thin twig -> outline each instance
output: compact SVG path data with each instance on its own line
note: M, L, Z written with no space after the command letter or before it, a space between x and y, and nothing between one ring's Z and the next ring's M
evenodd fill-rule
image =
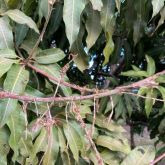
M149 164L151 165L154 165L161 160L165 158L165 153L164 153L158 157L153 161Z

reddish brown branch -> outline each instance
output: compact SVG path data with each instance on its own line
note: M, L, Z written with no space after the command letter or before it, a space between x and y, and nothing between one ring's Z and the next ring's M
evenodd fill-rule
M154 87L157 85L154 80L157 76L165 74L165 70L163 71L158 73L152 76L147 78L131 84L131 85L116 87L115 89L109 90L103 90L99 91L96 93L88 95L82 96L77 96L59 97L49 97L45 98L29 96L23 96L8 92L4 91L1 91L0 93L0 97L1 99L6 98L18 99L19 100L31 102L53 102L51 101L58 102L74 101L81 100L85 100L95 98L99 98L116 94L120 94L123 92L125 92L133 88L147 87ZM66 82L62 82L63 85L67 86L72 87L81 91L81 90L85 89L84 88L77 86L71 84ZM42 74L40 69L39 72L40 73L51 79L55 81L59 81L58 79L48 75L44 71ZM31 68L33 66L29 64ZM36 70L38 68L34 68L35 71Z

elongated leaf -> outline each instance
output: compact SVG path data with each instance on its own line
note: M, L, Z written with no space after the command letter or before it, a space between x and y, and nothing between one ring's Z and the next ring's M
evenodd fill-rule
M99 144L100 146L108 148L113 151L119 151L124 153L127 154L131 151L130 147L128 143L127 139L125 139L121 138L123 139L113 138L109 136L102 135L98 136L98 137L96 142L98 146Z
M100 34L102 29L100 22L100 14L99 12L92 9L91 8L89 5L87 12L88 10L88 17L86 23L86 27L88 34L86 40L87 46L89 50L92 46L93 46Z
M0 50L0 57L12 59L14 58L18 58L18 56L16 54L14 50L10 49L4 49Z
M79 151L82 147L82 144L80 140L80 136L78 134L70 125L64 124L63 127L64 133L67 139L68 144L72 152L73 156L76 161L78 161L79 157Z
M36 56L35 58L38 63L44 64L48 64L55 63L63 59L65 56L64 52L60 49L56 48L51 48L53 49L48 49L40 51Z
M123 76L127 76L134 77L148 77L148 73L145 71L139 71L129 70L131 71L121 72L122 77Z
M20 140L22 134L25 129L25 114L19 105L12 113L8 120L7 124L10 130L11 134L10 133L9 144L10 146L14 152L14 154L13 158L12 159L14 163L19 155L19 148L18 143Z
M139 165L149 165L152 160L154 159L155 155L155 148L153 146L149 145L147 146L139 146L137 147L129 153L129 155L122 161L121 165L130 165L134 164Z
M58 64L46 65L42 65L36 64L35 66L40 69L44 71L50 75L55 77L59 79L60 79L60 76L62 80L68 81L68 80L67 76L63 75L65 76L61 77L60 69L61 69L59 65ZM71 89L62 85L60 85L60 87L62 90L65 96L67 96L71 95L72 92ZM58 82L53 82L55 81L49 80L56 84L58 84Z
M70 44L70 48L71 47L73 43L76 39L80 28L80 16L85 6L85 1L83 0L79 0L77 3L77 0L64 0L63 17L65 23L66 29L66 34Z
M152 18L157 14L159 13L161 9L164 5L164 0L152 0L153 11Z
M9 133L6 127L2 127L4 128L0 128L0 164L3 165L7 165L8 164L7 161L7 154L9 153L10 149L8 142L9 138Z
M0 0L0 13L2 13L6 11L7 9L7 5L4 0Z
M165 83L165 75L160 75L157 79L156 77L156 82L161 83Z
M12 93L19 94L23 94L24 91L29 78L29 73L25 70L23 66L17 65L13 65L8 73L4 83L4 90L9 91ZM2 126L6 123L9 118L11 114L15 109L17 106L17 100L9 99L5 99L0 102L0 125Z
M116 6L118 10L119 14L120 13L121 1L122 0L115 0Z
M159 20L158 24L155 30L155 31L164 23L165 17L165 7L163 7L160 12L160 16L161 16Z
M164 101L164 105L163 108L165 111L165 88L162 86L158 86L158 89L160 92Z
M5 48L9 49L11 48L12 50L13 46L13 36L11 28L9 24L9 20L7 18L1 17L0 20L0 49L7 49Z
M17 60L13 60L5 58L1 58L0 56L0 77L2 77L11 67L13 63L17 63L19 61Z
M19 10L17 9L13 9L15 10L9 10L2 15L6 15L8 16L14 21L20 24L25 24L31 28L31 29L35 30L36 33L39 33L39 31L34 21L29 17Z
M156 69L154 60L149 56L146 55L147 65L147 72L149 76L153 75L154 74Z
M109 60L109 58L111 54L112 53L114 48L114 44L112 38L113 33L115 24L115 16L114 18L115 10L115 1L113 0L104 0L103 3L103 7L101 11L101 24L104 30L106 37L106 45L103 51L105 59L104 62L105 65Z
M55 127L51 127L50 129L50 133L48 137L48 146L45 153L43 160L43 165L54 165L56 161L58 154L59 150L59 146L58 135L57 128Z
M102 0L90 0L91 4L92 2L93 10L96 10L101 11L101 9L103 6Z
M109 130L109 131L116 132L125 132L124 128L123 128L118 124L113 121L112 121L108 123L106 118L104 117L106 116L101 115L103 116L100 115L96 117L95 124L102 128L105 128ZM91 115L87 115L87 120L91 122L93 121L93 116Z

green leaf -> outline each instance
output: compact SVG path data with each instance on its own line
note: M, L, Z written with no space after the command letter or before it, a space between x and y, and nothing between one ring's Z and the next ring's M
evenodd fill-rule
M163 108L165 111L165 88L162 86L158 86L157 88L160 92L164 101L164 105Z
M80 16L85 6L85 1L83 0L79 0L78 4L76 0L64 0L63 17L66 29L66 34L70 44L70 48L71 47L73 43L76 39L80 28Z
M17 63L19 61L17 60L13 60L5 58L1 58L0 56L0 77L2 77L11 67L13 63Z
M12 50L13 46L13 35L11 27L9 24L9 20L7 18L3 17L1 17L0 20L0 30L1 28L0 33L0 49L9 49L11 48Z
M161 83L165 83L165 75L160 75L157 79L156 77L156 82Z
M18 56L16 54L14 50L10 49L4 49L0 50L0 57L12 59L14 58L18 58Z
M141 87L138 91L138 95L142 96L146 94L148 92L149 88L145 87Z
M7 15L8 16L14 21L20 24L25 24L35 31L37 33L39 33L39 31L34 21L29 17L19 10L17 9L13 9L15 10L8 10L7 12L3 13L3 15Z
M8 7L13 9L19 7L22 1L20 0L8 0L7 3Z
M159 20L158 24L155 30L155 31L164 23L165 17L165 7L163 7L160 12L160 16L161 16Z
M64 52L60 49L56 48L52 48L52 49L41 50L36 56L35 59L38 63L43 64L50 64L55 63L63 59L65 56Z
M152 160L154 160L155 156L155 149L154 147L150 145L145 145L147 146L139 146L137 147L129 153L129 155L122 161L121 165L133 165L131 164L140 165L149 165Z
M88 34L86 40L87 46L89 50L93 45L94 45L100 34L102 30L102 28L100 22L100 14L99 12L92 9L90 5L87 9L87 13L88 15L87 20L85 25L86 25L87 32Z
M29 158L27 160L28 163L32 163L33 165L33 163L36 158L36 154L41 151L46 151L48 145L46 144L48 143L47 138L48 137L47 130L44 128L42 128L40 133L36 140L35 141L35 142L31 151Z
M17 158L19 155L19 149L18 142L19 142L23 132L24 131L26 127L25 118L25 114L22 109L21 106L18 106L12 113L10 116L8 121L7 124L10 130L11 134L10 133L9 144L10 146L14 152L14 154L12 160L15 162Z
M29 79L29 72L25 70L26 69L22 66L18 65L13 65L8 72L7 76L4 82L4 90L12 93L19 94L23 94L26 86ZM17 104L18 100L14 100L9 98L10 99L5 99L0 102L0 125L3 126L8 120L11 115L11 114L15 109L17 106Z
M90 0L91 4L92 2L93 10L96 10L101 11L101 9L103 6L102 0Z
M57 159L58 154L59 150L59 146L58 137L57 127L51 127L50 130L48 137L48 148L47 146L46 151L44 155L43 161L43 165L54 165Z
M82 142L80 141L80 137L79 135L75 130L74 128L67 124L64 124L63 127L64 133L67 139L68 144L72 152L74 158L78 163L79 155L79 151L82 147Z
M100 146L105 147L113 151L118 151L122 152L126 154L130 153L131 150L129 145L127 139L120 138L116 137L114 138L109 136L102 135L98 136L98 137L96 141L96 144Z
M60 70L61 69L59 65L58 64L44 65L35 64L36 67L44 71L50 75L55 77L59 79L60 79L61 75ZM63 92L65 96L70 96L72 92L70 88L68 87L66 87L61 84L60 85L61 90L62 88L62 92ZM61 78L63 79L61 80L68 81L68 79L66 75L65 75ZM57 84L59 83L51 80L50 81L56 84Z
M7 128L5 127L1 128L0 129L0 164L3 165L7 165L8 164L7 161L7 156L10 150L9 144L8 143L9 137L9 133Z
M152 4L153 8L152 18L157 14L158 14L164 5L164 0L152 0Z
M147 66L147 70L148 76L150 76L154 74L156 69L154 60L151 58L153 57L151 57L147 55L146 54Z
M104 0L103 3L103 7L101 11L101 24L104 30L106 38L106 45L103 51L105 59L104 62L105 65L109 60L109 58L111 54L112 53L114 48L114 44L112 39L113 31L114 33L115 21L115 1L111 0Z
M125 132L124 128L118 124L113 121L112 121L108 123L107 118L104 117L106 116L101 115L97 115L99 116L96 116L95 124L99 126L101 128L105 128L110 131L115 132ZM87 120L91 122L93 121L93 115L87 115Z
M121 1L122 0L115 0L116 6L118 10L119 14L120 13Z
M131 71L121 72L122 77L123 76L134 77L148 77L148 73L145 71L139 71L129 70Z

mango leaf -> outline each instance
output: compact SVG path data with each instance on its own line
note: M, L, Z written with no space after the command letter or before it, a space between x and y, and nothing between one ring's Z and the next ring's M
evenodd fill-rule
M98 38L102 30L102 28L100 22L100 14L99 12L94 10L89 6L87 9L88 16L87 19L85 26L86 25L87 32L88 34L86 40L87 46L89 50L94 44Z
M82 142L80 141L80 137L78 133L76 132L74 128L67 124L64 124L63 127L64 133L67 139L68 144L72 152L74 158L78 163L79 157L79 150L81 150L82 146Z
M22 109L21 106L17 106L17 108L12 112L11 116L10 116L8 121L7 124L10 130L11 134L10 133L9 144L10 146L14 152L13 158L12 159L14 163L19 155L19 149L18 142L19 142L23 132L24 131L26 127L25 118L25 114Z
M158 14L164 5L164 0L152 0L152 4L153 8L152 18L157 14Z
M37 153L42 151L46 151L48 145L46 144L48 143L47 138L48 137L47 130L44 128L42 128L40 133L36 140L35 141L35 142L31 151L29 158L27 160L28 163L32 163L32 165L35 159L36 159L36 155Z
M15 37L16 45L18 46L22 43L26 36L29 29L29 27L25 24L16 24L15 31Z
M144 96L142 95L144 95L148 92L149 88L145 87L141 87L138 91L138 95Z
M59 79L60 79L61 75L60 70L61 69L59 65L58 64L44 65L35 64L36 67L44 71L50 75L55 77ZM65 96L70 96L72 92L70 88L68 87L66 87L62 85L60 85L60 87ZM68 81L68 78L65 74L62 79L63 80ZM50 81L56 84L58 84L58 82L55 82L51 80Z
M154 59L153 61L152 57L146 55L147 66L147 70L148 76L150 76L154 74L156 69Z
M92 150L89 155L90 156L88 156L93 163L95 165L99 165L98 158L97 159L95 151Z
M13 9L15 10L8 10L7 12L3 13L3 15L7 15L8 16L14 21L20 24L25 24L35 31L37 33L39 33L39 31L34 21L29 17L19 10L17 9Z
M129 155L122 161L121 165L130 165L134 164L139 165L149 165L152 160L154 160L155 156L155 148L153 146L149 145L144 145L146 146L139 146L137 147L129 153Z
M91 4L92 2L93 10L96 10L101 11L101 9L103 6L102 0L90 0Z
M115 19L115 1L113 0L104 0L103 3L103 7L101 11L101 24L104 30L106 38L106 45L103 51L105 59L104 62L105 65L109 60L109 58L111 54L112 53L114 48L114 44L112 39L113 31L114 33Z
M155 31L164 23L165 17L165 7L163 7L160 12L160 16L161 16L159 20L158 24L155 30Z
M165 75L160 75L157 79L156 77L156 82L161 83L165 83Z
M160 134L164 134L165 132L165 118L163 119L162 119L159 125L158 129L160 133Z
M125 132L124 128L118 124L113 121L109 122L108 124L107 119L108 118L104 118L106 117L102 115L99 115L96 117L95 124L101 128L105 128L110 131L115 132ZM87 115L87 120L91 122L93 121L93 115Z
M131 71L121 72L122 77L123 76L136 77L148 77L148 73L145 71L139 71L129 70Z
M115 0L116 5L116 9L117 8L119 13L120 13L121 1L122 0Z
M58 136L57 127L51 127L50 130L49 134L47 140L48 138L48 145L46 149L46 151L44 155L43 161L43 165L54 165L57 159L59 150L59 145Z
M7 49L5 48L9 49L11 48L12 50L13 46L13 35L11 27L9 24L9 19L5 18L6 17L1 17L0 20L0 30L1 28L0 33L0 49Z
M0 164L3 165L7 165L8 164L7 161L7 154L9 153L10 149L8 142L9 138L9 132L6 127L2 127L1 129L0 127Z
M163 109L165 109L165 88L162 86L158 86L157 88L160 92L164 101L164 104Z
M78 4L76 0L64 0L63 17L66 29L66 34L70 44L70 48L71 47L73 43L76 39L80 28L80 16L85 6L85 1L83 0L79 0Z
M14 50L10 49L4 49L0 50L0 57L12 59L14 58L18 58L18 56L16 54Z
M18 65L13 65L10 69L7 74L7 76L4 82L4 90L8 91L12 93L19 94L23 94L24 91L27 83L29 79L29 72L25 70L26 69L22 66ZM0 105L0 125L3 126L8 120L11 114L15 109L17 106L17 104L18 100L14 100L9 98L10 99L7 99L1 100Z
M40 24L43 17L46 19L50 11L50 5L48 0L39 0L38 5L39 5L38 8L39 12L38 10L39 18L39 19Z
M149 117L150 114L152 110L153 105L155 104L154 99L151 98L157 98L157 94L155 89L151 88L149 88L147 93L146 96L147 98L145 100L145 110L148 117Z
M113 152L107 149L106 149L100 153L101 157L102 157L104 162L109 165L113 165L111 164L115 165L119 165L120 163L120 158L118 157L116 152Z
M8 7L12 9L19 7L22 1L20 0L8 0L7 3Z
M60 49L56 48L51 48L53 49L48 49L39 51L39 52L35 57L35 59L38 63L43 64L48 64L55 63L63 59L65 56L64 52Z
M13 63L18 63L18 60L14 60L0 57L0 77L2 77L11 67Z
M98 137L96 141L96 144L100 146L105 147L113 151L118 151L122 152L126 154L130 153L131 150L129 145L127 139L119 138L116 137L114 138L110 136L101 135L99 136Z

